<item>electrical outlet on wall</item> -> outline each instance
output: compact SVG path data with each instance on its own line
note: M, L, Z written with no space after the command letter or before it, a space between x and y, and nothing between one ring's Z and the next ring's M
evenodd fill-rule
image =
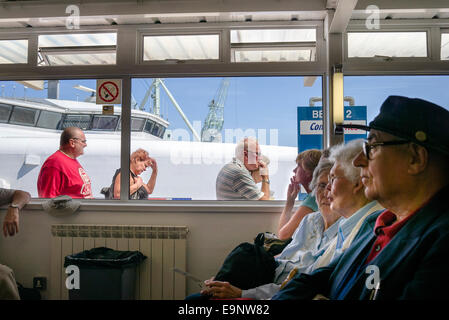
M45 277L38 276L33 278L33 288L35 289L42 290L46 290L47 286L47 278Z

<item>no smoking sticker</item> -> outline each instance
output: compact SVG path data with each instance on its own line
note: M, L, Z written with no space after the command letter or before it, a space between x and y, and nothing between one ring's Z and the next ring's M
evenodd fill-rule
M111 80L97 80L96 99L96 104L102 104L106 103L111 104L121 104L121 79L113 79Z

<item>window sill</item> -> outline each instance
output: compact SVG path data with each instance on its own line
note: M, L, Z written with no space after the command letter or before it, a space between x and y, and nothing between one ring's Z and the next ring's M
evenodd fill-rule
M133 200L124 201L116 200L97 200L81 200L80 212L104 211L115 212L131 211L136 212L178 212L189 213L206 212L210 213L233 212L247 213L251 212L258 213L281 212L286 202L280 200L264 201L228 201L186 200L159 200L155 201ZM42 204L46 199L33 199L26 205L25 210L30 211L43 211Z

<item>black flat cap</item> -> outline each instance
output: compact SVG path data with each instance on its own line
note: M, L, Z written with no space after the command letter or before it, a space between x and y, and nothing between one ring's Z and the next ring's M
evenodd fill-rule
M378 114L374 120L370 122L368 126L352 124L348 124L340 125L344 128L355 128L369 131L371 129L379 130L418 144L443 154L449 156L449 111L440 106L422 99L399 96L389 96L383 103Z

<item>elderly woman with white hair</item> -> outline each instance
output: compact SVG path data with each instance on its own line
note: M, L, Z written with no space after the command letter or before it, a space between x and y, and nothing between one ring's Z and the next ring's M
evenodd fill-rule
M360 173L360 168L355 167L352 162L362 150L363 142L361 139L351 141L346 144L337 145L331 149L330 160L334 162L329 175L329 182L327 186L328 196L330 204L330 208L342 216L338 223L338 229L337 236L331 242L326 250L305 273L309 273L319 268L327 266L331 262L336 259L349 247L359 230L362 224L368 216L377 211L384 208L376 201L372 201L366 198L365 194L365 190ZM300 274L296 274L287 285L285 289L278 292L272 299L289 299L291 292L295 291L297 281L298 281ZM318 295L315 299L325 299L325 297Z
M320 161L313 173L313 177L310 185L312 192L316 197L319 211L309 214L303 219L293 235L292 240L276 258L277 265L272 283L262 285L255 288L251 288L247 290L243 290L234 286L228 282L209 280L205 281L207 288L201 292L203 300L209 297L220 298L240 298L265 299L269 298L278 291L290 272L295 269L299 272L303 272L309 268L325 251L332 240L336 237L337 227L336 221L342 216L331 210L329 201L327 197L327 186L329 173L333 163L325 159ZM200 298L198 295L188 296L188 299L196 299Z
M363 139L351 140L346 144L336 145L331 151L330 158L334 163L329 176L329 182L328 186L330 205L332 209L340 214L343 218L339 223L338 227L339 231L337 237L330 246L328 251L317 261L315 267L319 267L328 265L332 259L343 252L351 243L366 217L372 213L384 208L378 202L369 200L365 195L365 190L360 173L360 168L355 167L352 162L362 149L363 143Z
M303 220L294 235L294 239L276 259L279 265L276 269L274 283L264 285L251 289L242 291L228 283L212 282L205 283L211 286L203 292L214 293L217 298L231 298L240 297L258 299L277 298L283 291L279 291L282 287L281 283L285 279L284 283L288 282L287 287L291 286L289 279L295 280L302 273L308 274L317 269L326 266L335 258L348 248L366 217L382 208L377 202L368 200L364 193L364 187L361 182L360 169L353 166L352 161L362 149L362 140L356 140L332 148L329 160L321 160L314 172L311 187L316 196L320 212L307 215ZM312 225L317 223L317 215L321 213L326 229L326 213L328 212L335 218L342 217L329 228L335 236L329 241L321 234L316 232L323 229L317 228L313 229ZM324 161L332 163L327 169L323 171ZM309 248L310 241L315 237L314 248Z

